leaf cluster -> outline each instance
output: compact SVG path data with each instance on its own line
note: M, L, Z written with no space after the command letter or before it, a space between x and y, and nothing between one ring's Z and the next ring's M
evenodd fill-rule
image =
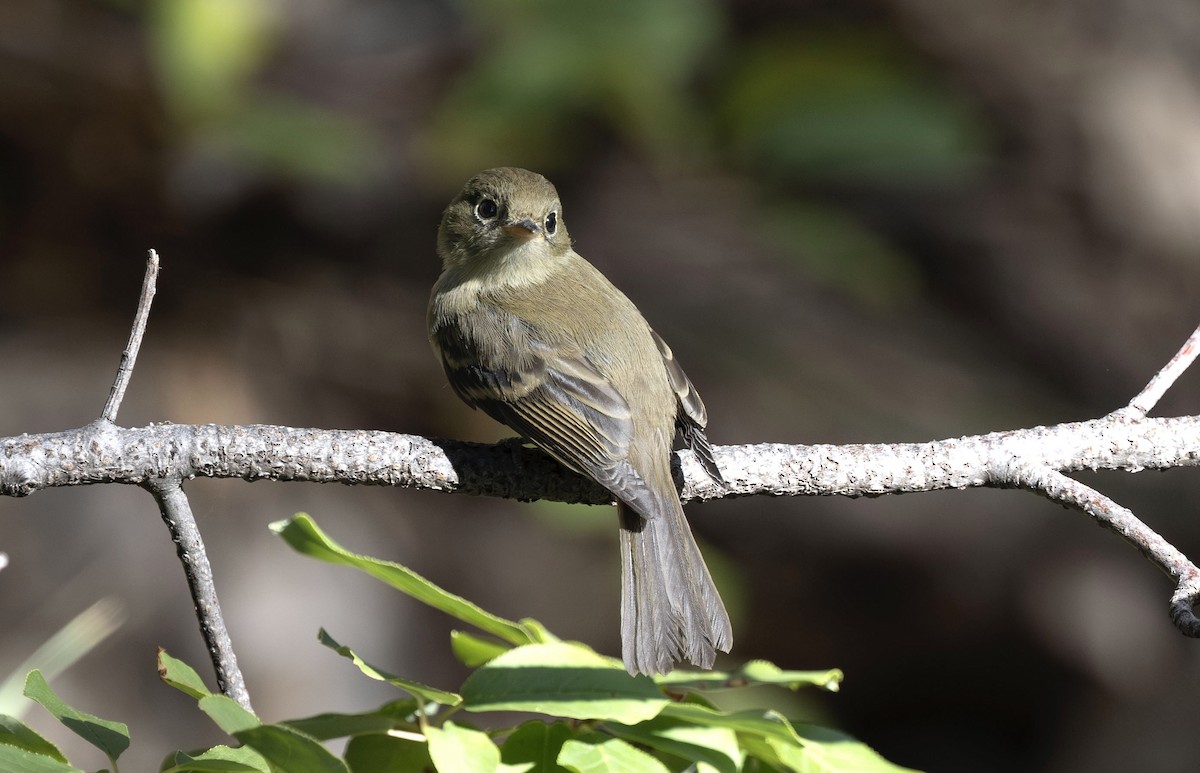
M351 661L365 677L390 683L406 695L370 711L356 714L330 713L269 724L226 696L211 691L193 668L161 650L157 658L161 680L196 700L198 708L234 741L202 750L170 753L159 769L167 773L234 772L259 773L373 773L377 771L493 771L509 773L694 770L727 773L738 771L853 771L891 773L902 770L852 738L835 731L793 720L773 708L728 710L719 707L721 693L765 686L838 690L841 671L787 671L764 661L753 661L731 672L676 672L661 677L629 676L618 660L597 653L581 643L561 641L535 620L508 621L444 590L398 564L352 553L329 538L304 514L271 527L301 554L358 569L477 629L481 632L453 631L452 652L473 671L457 691L448 691L398 676L368 662L322 629L320 643ZM60 700L37 669L26 678L25 694L104 754L114 769L130 741L128 727L77 710ZM62 773L82 770L69 763L57 747L14 717L0 717L0 769L17 773ZM469 715L516 711L545 716L508 727L474 726ZM345 738L344 754L337 756L324 742Z

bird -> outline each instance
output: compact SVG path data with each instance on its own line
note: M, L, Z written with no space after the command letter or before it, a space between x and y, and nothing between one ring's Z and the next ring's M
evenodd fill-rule
M724 484L705 433L708 415L697 391L662 338L650 326L636 306L599 271L573 249L556 188L542 175L513 166L484 170L470 179L444 210L437 232L437 251L444 267L432 290L427 315L430 340L454 392L468 404L509 427L567 468L598 482L617 502L621 558L621 622L623 663L630 674L666 674L682 661L711 670L718 650L728 653L733 643L731 622L687 521L671 474L670 459L678 435L717 484Z

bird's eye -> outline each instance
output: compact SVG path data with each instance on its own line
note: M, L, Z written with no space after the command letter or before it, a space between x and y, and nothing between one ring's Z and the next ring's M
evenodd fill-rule
M557 221L558 217L556 211L552 211L546 216L544 225L545 233L549 236L554 236L557 229Z
M484 198L475 206L475 214L481 220L490 220L496 217L498 213L498 206L494 200Z

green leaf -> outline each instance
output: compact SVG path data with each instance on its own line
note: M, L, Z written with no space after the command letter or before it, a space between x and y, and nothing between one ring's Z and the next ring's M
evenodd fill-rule
M27 749L4 745L0 745L0 769L8 773L83 773L82 770L56 758L35 753Z
M556 642L561 641L558 637L553 634L540 622L532 618L522 618L519 622L521 627L530 637L532 643L539 643ZM519 644L523 644L528 642L520 642Z
M465 632L455 630L451 632L451 647L456 657L465 665L469 667L478 667L510 649L510 646L481 638Z
M52 758L61 762L67 762L66 758L59 749L15 717L0 714L0 746L16 747L36 754Z
M466 680L462 689L465 708L471 711L493 711L502 710L529 711L577 719L609 720L632 724L651 718L670 703L648 677L631 677L617 661L601 656L580 644L558 642L523 646L502 654L480 668Z
M557 763L576 773L611 773L612 771L646 773L669 773L668 768L661 762L647 753L620 739L614 738L598 740L604 736L598 736L597 742L578 740L569 740L564 743Z
M353 737L347 745L344 759L354 773L381 773L387 771L424 771L432 769L433 764L430 758L428 745L423 738L419 741L414 739L380 734L370 734Z
M225 745L219 745L193 756L181 751L176 752L162 768L161 773L272 773L271 765L260 754L248 747L233 748Z
M736 732L729 728L705 726L661 716L633 726L617 724L607 725L611 732L618 737L670 754L692 763L706 763L721 773L735 773L741 769L744 754L740 747Z
M834 692L838 691L845 674L839 669L832 669L821 671L805 671L783 670L774 664L764 660L753 660L746 663L736 674L750 684L771 684L785 686L793 690L812 685Z
M834 692L838 690L844 675L838 668L821 671L794 671L784 670L766 660L755 660L747 663L737 670L729 672L697 672L678 669L666 675L655 677L655 681L660 685L707 687L742 687L752 685L779 685L795 690L808 686L815 686Z
M489 613L467 600L444 590L402 565L349 552L328 537L308 515L301 513L291 519L273 523L270 528L284 538L292 548L301 553L327 562L356 568L386 583L419 601L513 644L525 644L537 640L533 629Z
M239 732L261 725L261 721L252 713L233 700L223 695L211 694L202 698L198 702L199 708L206 714L225 732L234 735Z
M349 773L349 769L344 762L332 754L318 741L304 734L283 725L264 725L232 733L235 737L258 752L275 768L281 771L294 771L306 773Z
M197 699L203 698L214 694L205 684L197 672L188 664L169 655L165 649L159 648L158 653L158 667L160 679L169 685Z
M773 710L751 710L728 713L693 703L672 703L662 710L662 716L691 723L698 725L731 729L739 733L747 733L763 738L771 738L786 742L800 744L802 740L791 724L784 716Z
M805 773L899 773L908 770L890 763L861 742L838 732L810 725L794 725L776 711L743 711L728 714L694 704L673 703L662 711L662 716L706 726L728 728L738 732L743 747L759 758Z
M367 663L357 656L353 651L334 640L325 630L321 629L318 634L319 640L323 645L332 649L353 662L363 674L373 679L387 682L412 694L430 701L451 706L455 706L463 701L460 695L421 684L389 673Z
M571 730L563 723L548 724L540 721L530 721L522 724L511 733L501 749L503 763L513 765L527 763L532 765L531 769L540 773L556 773L566 770L556 763L563 744L572 737Z
M770 769L791 770L790 768L786 768L775 748L763 738L749 734L743 734L738 736L741 748L751 759L769 765Z
M206 714L224 731L232 735L262 725L258 717L227 696L210 691L196 671L188 664L171 656L161 648L158 654L158 665L160 677L167 684L197 699L199 708Z
M411 720L415 721L416 701L406 699L389 703L373 711L355 714L326 713L306 718L291 720L281 723L321 741L336 738L359 735L384 733Z
M899 766L889 762L865 744L845 734L825 728L800 724L793 727L801 738L800 746L775 738L768 738L767 743L775 750L783 764L802 773L913 773L912 769Z
M109 759L115 762L128 747L130 742L128 728L125 724L106 720L70 707L57 696L44 679L40 671L35 669L27 676L24 694L41 705L67 727L86 741L102 751Z
M439 773L457 773L461 771L470 771L474 773L487 773L498 769L501 761L500 751L485 733L457 725L452 722L447 722L443 728L430 727L426 731L430 756Z

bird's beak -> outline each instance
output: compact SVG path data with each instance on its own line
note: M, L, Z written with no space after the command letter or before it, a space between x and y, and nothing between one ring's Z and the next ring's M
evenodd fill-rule
M526 218L521 220L515 221L502 226L502 230L511 236L524 241L531 239L541 231L540 226L531 219Z

